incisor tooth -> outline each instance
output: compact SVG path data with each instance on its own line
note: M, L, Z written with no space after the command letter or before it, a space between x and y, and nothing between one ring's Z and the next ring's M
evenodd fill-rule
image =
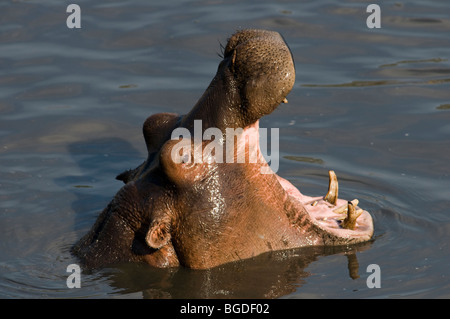
M338 182L337 177L334 171L330 170L329 173L329 184L328 191L324 198L324 200L328 202L333 205L337 205L336 204L338 197Z
M356 221L358 217L362 214L363 210L361 209L356 210L355 206L351 203L353 202L348 202L348 209L347 216L342 223L342 227L346 229L354 230L356 226Z
M283 103L288 103L288 102L287 98L284 98L282 102Z

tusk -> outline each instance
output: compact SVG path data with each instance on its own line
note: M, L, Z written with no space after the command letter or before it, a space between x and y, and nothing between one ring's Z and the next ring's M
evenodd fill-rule
M334 213L338 214L342 214L347 213L348 209L348 204L344 204L344 205L338 207L333 210ZM356 199L355 199L350 202L356 207L359 203L360 202Z
M328 191L324 198L324 200L328 202L333 205L337 205L336 204L338 197L338 182L337 177L334 171L330 170L329 173L329 184Z
M283 103L288 103L288 102L287 98L284 98L282 102Z
M356 221L358 217L362 214L363 210L361 209L356 210L355 206L351 203L353 202L348 202L348 209L347 216L342 223L342 227L346 229L354 230L356 226Z

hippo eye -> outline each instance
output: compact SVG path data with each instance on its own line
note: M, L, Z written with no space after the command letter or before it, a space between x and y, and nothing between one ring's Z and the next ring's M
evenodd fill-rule
M181 158L181 163L185 164L190 162L190 154L186 153L184 153Z

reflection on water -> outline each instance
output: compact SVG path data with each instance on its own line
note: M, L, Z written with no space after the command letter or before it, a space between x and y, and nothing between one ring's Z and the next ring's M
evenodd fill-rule
M369 248L370 242L350 248L346 247L334 247L330 248L316 247L269 253L264 254L249 260L228 264L208 270L198 270L194 271L182 268L174 269L161 269L155 270L149 275L148 266L136 264L128 264L120 266L109 273L104 270L112 286L122 293L130 294L141 291L144 298L244 298L279 298L293 293L302 286L311 274L306 270L309 265L321 256L336 254L345 255L348 263L347 270L340 273L341 277L359 278L359 269L355 253Z
M437 109L439 110L443 110L450 109L450 104L442 104L438 106Z
M367 3L344 1L337 4L328 1L300 2L241 1L233 4L210 1L137 1L91 2L84 0L76 1L82 9L82 29L72 30L66 28L66 5L56 0L36 2L7 1L0 4L0 207L0 297L81 297L194 298L409 297L449 297L450 171L450 89L449 4L442 1L384 1L382 7L382 29L368 29L365 24ZM296 64L297 78L288 103L261 120L261 127L280 127L280 173L308 195L326 194L329 168L335 170L340 180L340 196L350 199L358 198L361 206L371 212L375 223L375 241L359 247L313 248L273 253L206 271L150 269L143 265L121 265L82 275L82 289L68 289L66 266L78 261L69 254L70 246L91 227L97 215L121 186L114 178L119 173L140 164L146 155L140 128L146 117L157 112L186 113L202 94L217 69L220 46L233 31L241 27L273 29L281 32L290 46ZM378 264L381 269L381 289L369 289L366 284L369 264Z

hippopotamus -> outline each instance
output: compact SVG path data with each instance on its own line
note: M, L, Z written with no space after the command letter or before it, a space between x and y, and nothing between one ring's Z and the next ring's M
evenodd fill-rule
M295 83L295 67L292 54L283 37L276 31L245 29L236 32L228 39L216 74L202 96L187 114L162 113L151 115L143 123L143 133L148 155L142 164L117 176L125 184L101 213L90 231L75 244L73 251L87 268L97 268L123 262L144 262L159 268L182 266L195 269L206 269L239 260L251 258L266 252L313 246L349 245L371 240L374 228L371 215L359 207L357 200L349 201L338 198L338 185L336 174L331 170L327 195L313 197L304 195L295 186L272 170L262 154L259 142L259 119L272 112L282 103L287 103L287 96ZM198 125L201 121L201 138L195 138Z

